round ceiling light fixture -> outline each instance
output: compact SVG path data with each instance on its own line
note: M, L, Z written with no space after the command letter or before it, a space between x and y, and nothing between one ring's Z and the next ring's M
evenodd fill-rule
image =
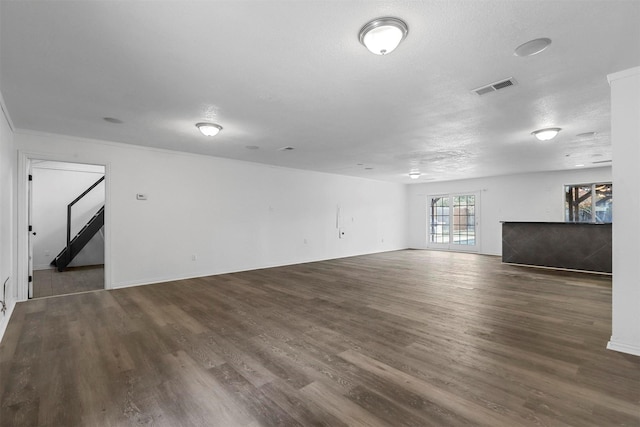
M397 48L397 47L408 34L408 27L406 23L398 18L388 17L383 17L372 20L362 27L359 33L359 40L368 50L377 55L384 55L388 54Z
M212 123L200 122L202 123L197 123L196 126L204 136L214 136L218 134L223 128L220 125Z
M521 57L525 57L535 55L545 50L551 43L551 39L547 38L540 38L531 40L520 45L514 50L514 55Z
M422 174L418 171L413 171L409 173L409 177L414 180L419 178L421 175Z
M532 132L532 135L536 137L539 141L547 141L552 139L556 137L557 135L561 130L561 128L545 128L547 129L542 129Z

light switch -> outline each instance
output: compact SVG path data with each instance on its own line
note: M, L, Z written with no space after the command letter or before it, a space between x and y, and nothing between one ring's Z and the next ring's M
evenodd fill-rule
M137 194L136 195L136 199L139 200L147 200L147 195L145 194L139 193Z

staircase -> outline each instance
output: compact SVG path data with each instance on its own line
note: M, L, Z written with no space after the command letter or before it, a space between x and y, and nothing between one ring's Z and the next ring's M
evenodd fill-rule
M104 205L98 211L71 241L69 245L64 248L55 258L50 265L55 266L60 273L65 270L68 265L75 257L104 225Z
M81 199L85 196L93 189L104 180L103 176L67 206L67 244L57 256L53 260L50 265L56 267L59 272L63 272L71 262L104 225L104 204L98 211L77 234L73 239L70 238L71 228L71 219L72 207Z

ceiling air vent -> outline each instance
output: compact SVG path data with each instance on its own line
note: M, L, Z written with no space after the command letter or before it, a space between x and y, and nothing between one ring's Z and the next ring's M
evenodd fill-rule
M295 149L294 147L290 146L287 146L283 147L277 150L280 151L291 151Z
M606 163L610 163L613 161L611 160L602 160L600 161L595 161L591 163L594 164L599 164Z
M498 81L472 90L472 91L479 95L485 95L485 94L509 87L518 84L514 78L510 77L510 78Z

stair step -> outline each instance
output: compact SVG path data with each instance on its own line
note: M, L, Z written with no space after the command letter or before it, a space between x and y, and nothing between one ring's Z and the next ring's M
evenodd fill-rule
M104 205L98 211L80 231L71 241L53 260L50 265L57 267L58 271L63 271L66 267L73 259L95 235L104 226Z

